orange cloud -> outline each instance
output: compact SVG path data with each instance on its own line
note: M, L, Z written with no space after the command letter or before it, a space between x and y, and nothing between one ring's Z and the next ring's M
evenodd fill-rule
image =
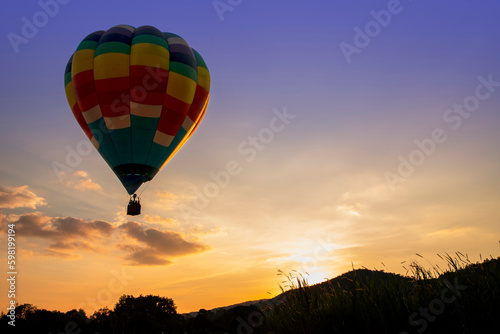
M51 243L41 255L48 256L54 256L71 259L80 256L76 254L80 251L95 252L101 252L100 248L92 243L99 245L103 243L103 238L107 240L116 229L116 227L110 223L99 220L88 221L71 217L48 217L44 216L39 213L31 213L18 216L14 220L10 219L9 222L15 224L16 235L25 238L38 238L50 241Z
M16 233L24 237L37 237L50 239L63 240L71 239L80 237L93 239L102 236L107 237L114 231L115 226L107 222L96 220L88 222L84 220L71 217L46 217L42 216L38 213L22 214L16 222Z
M77 190L84 191L89 190L102 192L103 190L101 186L90 179L87 172L83 171L77 171L71 174L62 173L64 176L68 175L69 179L64 183L69 187Z
M156 206L166 210L173 210L177 208L178 208L179 204L188 200L190 200L194 197L190 196L182 195L177 195L173 193L166 191L158 191L156 194L156 202L153 204Z
M29 190L27 185L17 187L6 187L0 186L0 209L5 208L9 209L22 208L28 208L35 209L39 206L46 205L45 199L38 196L30 190Z
M119 226L119 229L125 233L129 237L143 245L122 245L121 248L130 252L125 258L130 261L130 265L164 265L172 263L167 257L175 257L204 252L210 248L201 244L186 241L181 234L171 231L163 231L153 228L145 228L137 222L130 221Z

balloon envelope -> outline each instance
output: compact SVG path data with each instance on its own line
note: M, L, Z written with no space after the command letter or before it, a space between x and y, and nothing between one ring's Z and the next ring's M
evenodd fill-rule
M133 194L144 182L151 180L173 156L194 132L205 113L209 99L210 77L207 66L201 56L178 35L162 32L151 26L134 27L126 25L118 25L106 31L97 31L85 37L69 60L65 72L65 91L70 106L77 121L87 136L117 176L129 194Z

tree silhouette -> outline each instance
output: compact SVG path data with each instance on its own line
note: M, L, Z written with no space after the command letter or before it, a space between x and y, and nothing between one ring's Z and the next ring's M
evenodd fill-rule
M93 313L91 326L95 332L110 333L115 333L115 329L117 324L116 316L113 312L106 307L98 310Z
M152 295L135 297L131 295L122 295L115 306L114 313L118 320L120 333L128 333L132 334L141 333L170 333L168 326L168 322L173 316L177 314L175 305L173 299Z

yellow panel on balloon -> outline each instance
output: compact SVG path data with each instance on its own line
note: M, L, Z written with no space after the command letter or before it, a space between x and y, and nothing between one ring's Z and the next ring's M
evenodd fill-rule
M72 82L70 82L66 85L65 90L67 99L69 104L72 109L76 102L76 99Z
M170 55L168 51L163 47L154 44L148 43L140 43L131 46L131 54L130 65L139 65L155 67L162 68L168 71L169 67Z
M180 100L186 103L190 104L192 103L197 84L191 79L187 77L180 74L174 72L170 72L169 77L167 88L167 94Z
M209 72L206 68L199 66L198 67L198 84L206 90L208 91L210 88L210 76Z
M130 56L126 54L120 53L106 53L96 57L94 60L94 78L95 80L129 76L129 70Z
M78 51L74 53L73 58L71 70L72 77L79 73L84 71L93 69L94 65L94 58L95 50L88 49L84 49Z

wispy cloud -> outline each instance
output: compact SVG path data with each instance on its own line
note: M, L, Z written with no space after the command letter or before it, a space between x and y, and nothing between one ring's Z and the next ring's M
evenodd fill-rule
M57 241L51 244L48 248L50 250L56 250L69 251L76 250L80 249L86 251L96 251L96 249L88 242L77 240L73 241Z
M47 249L42 252L35 251L31 250L19 249L19 253L23 258L44 257L54 257L63 259L67 260L76 259L80 259L82 255L76 254L71 254L55 250L49 249Z
M427 232L427 237L444 238L452 238L463 237L467 235L471 235L471 233L477 232L478 229L470 226L466 226L468 227L459 227L455 228L441 229L428 233Z
M227 233L223 228L219 227L218 226L207 229L204 228L200 225L194 225L189 228L189 233L187 234L193 238L193 239L198 240L203 238L206 237L219 235L220 236L227 235Z
M144 217L144 220L149 223L151 224L170 225L168 226L176 225L177 223L177 221L175 219L171 218L165 218L157 215L155 216L150 216L146 214Z
M155 206L160 207L166 210L173 210L177 209L180 203L188 202L194 198L189 195L179 195L166 191L158 191L156 195L156 199Z
M182 234L172 231L163 231L153 228L147 228L136 222L130 221L119 226L119 229L124 232L127 236L135 241L139 242L139 245L123 245L120 247L132 253L125 257L133 265L162 265L169 264L172 262L166 257L176 257L208 251L209 247L198 243L186 241Z
M102 192L103 190L101 186L90 179L87 172L83 171L77 171L71 174L63 173L63 176L66 180L65 185L73 189L84 191L90 190L91 191L95 191Z
M81 258L81 254L67 253L60 251L55 250L48 248L45 252L40 254L41 256L56 257L66 259L66 260L79 259Z
M161 254L156 254L154 250L150 248L132 245L121 245L120 248L125 251L130 253L123 258L130 262L129 263L130 265L141 266L168 265L173 263L172 261L165 258L163 258Z
M5 208L9 209L22 208L28 208L35 209L39 206L47 205L44 198L38 196L33 192L29 189L27 185L18 187L6 187L0 186L0 209Z

